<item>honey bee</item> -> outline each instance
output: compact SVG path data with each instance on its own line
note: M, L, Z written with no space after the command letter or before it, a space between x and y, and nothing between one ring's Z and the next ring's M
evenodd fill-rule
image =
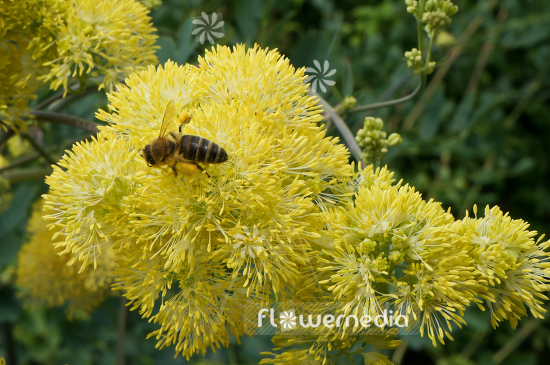
M187 114L183 114L180 119L179 133L173 132L167 133L168 128L172 121L177 118L177 112L173 101L169 101L166 107L158 137L149 144L144 147L142 155L146 161L149 167L162 164L172 165L172 169L177 177L176 167L177 163L183 163L193 165L201 171L205 170L197 163L210 164L217 164L222 163L228 160L228 155L224 149L215 143L205 138L199 136L182 134L182 128L191 120L191 116ZM210 177L206 171L204 172Z

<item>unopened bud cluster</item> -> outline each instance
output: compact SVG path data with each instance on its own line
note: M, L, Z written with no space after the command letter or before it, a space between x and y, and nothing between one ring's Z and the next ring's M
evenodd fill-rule
M407 12L414 14L416 14L418 10L418 1L416 0L405 0L405 2L407 6Z
M431 74L434 70L437 62L431 61L425 68L423 58L421 53L418 49L414 48L410 51L405 52L405 59L407 60L407 64L408 68L412 70L414 74L421 74L424 69L426 74Z
M388 146L395 146L401 143L402 139L400 135L396 133L392 133L388 138L387 133L382 130L384 124L381 118L367 117L364 122L364 127L357 132L356 140L363 149L362 160L367 164L379 161L385 156L388 151Z
M346 111L351 109L356 106L357 100L352 96L346 96L344 99L337 108L337 111L341 112Z
M407 7L407 12L414 14L416 18L424 24L425 24L425 30L430 38L434 37L443 27L449 25L451 22L451 16L457 13L458 7L448 0L427 0L423 8L419 8L419 4L417 0L405 0Z
M433 37L439 30L445 26L449 25L451 22L451 16L455 14L458 10L458 7L448 0L429 0L426 2L425 11L422 17L422 22L426 24L425 29L429 37Z

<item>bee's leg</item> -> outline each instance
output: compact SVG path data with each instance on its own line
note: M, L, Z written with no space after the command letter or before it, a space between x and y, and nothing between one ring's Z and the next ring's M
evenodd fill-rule
M179 128L179 133L181 134L184 126L189 123L192 117L192 114L188 114L187 112L183 112L180 116L179 119L180 123Z
M177 177L177 168L176 170L177 161L175 161L172 166L172 169L174 173L175 177Z
M180 160L177 162L182 163L192 165L196 167L196 168L202 172L204 172L210 179L210 176L206 170L198 164L195 162L187 160ZM175 164L174 167L172 168L175 168Z
M210 176L206 170L196 163L194 162L191 163L193 164L202 172L206 173L206 174L210 179Z

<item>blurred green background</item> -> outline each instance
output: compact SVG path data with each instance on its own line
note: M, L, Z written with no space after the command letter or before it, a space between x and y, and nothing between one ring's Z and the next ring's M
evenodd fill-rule
M432 58L440 63L419 97L408 103L369 113L348 115L345 120L355 134L366 115L384 118L386 131L401 133L404 143L391 149L383 163L427 197L440 201L459 219L477 203L481 211L486 204L498 205L512 217L526 220L540 233L550 233L550 76L550 3L543 1L454 1L459 7L446 36L440 38ZM194 17L215 12L224 16L223 37L215 40L218 44L231 45L241 43L279 49L297 67L313 67L313 60L327 61L338 71L330 78L337 83L321 95L334 106L351 94L360 105L402 97L413 91L419 81L406 67L404 52L416 46L416 24L402 0L366 1L338 0L273 0L191 1L167 0L151 13L159 35L159 61L173 60L179 63L195 63L209 43L201 44L192 34ZM2 329L0 357L12 340L19 364L115 364L120 299L114 298L104 303L89 321L66 321L61 309L25 310L16 295L12 282L13 265L23 240L31 205L47 188L41 179L12 184L13 198L0 216L0 319ZM506 322L493 331L488 314L473 308L466 313L467 327L453 332L454 340L434 349L429 340L411 336L402 338L407 342L392 359L403 364L544 364L550 355L550 321L525 318L514 331ZM124 350L127 364L188 364L181 356L173 360L174 348L155 350L155 339L144 340L155 327L129 312ZM272 349L268 337L243 338L241 347L235 342L228 348L191 358L193 364L255 364L261 359L260 352ZM43 125L45 145L59 153L70 146L69 140L82 136L82 131L59 125ZM87 95L60 111L92 120L97 108L105 108L107 98L99 92ZM23 166L44 166L43 161L35 162ZM331 128L328 133L337 136L339 132Z

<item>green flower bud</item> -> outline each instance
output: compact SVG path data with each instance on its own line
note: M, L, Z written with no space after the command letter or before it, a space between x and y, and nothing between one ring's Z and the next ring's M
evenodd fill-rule
M404 261L405 256L402 252L398 251L393 251L389 254L388 258L390 261L396 264L400 263L400 262Z
M417 12L418 8L418 1L416 0L405 0L405 2L407 6L407 12L414 14Z
M388 145L391 146L396 146L402 143L402 137L397 133L393 133L389 136L388 141Z
M337 110L340 111L345 111L351 109L356 105L357 101L353 96L346 96L342 102L338 107Z
M421 52L418 49L414 48L410 51L405 52L405 58L407 62L408 67L412 70L414 74L418 74L422 73L423 68L424 64Z

